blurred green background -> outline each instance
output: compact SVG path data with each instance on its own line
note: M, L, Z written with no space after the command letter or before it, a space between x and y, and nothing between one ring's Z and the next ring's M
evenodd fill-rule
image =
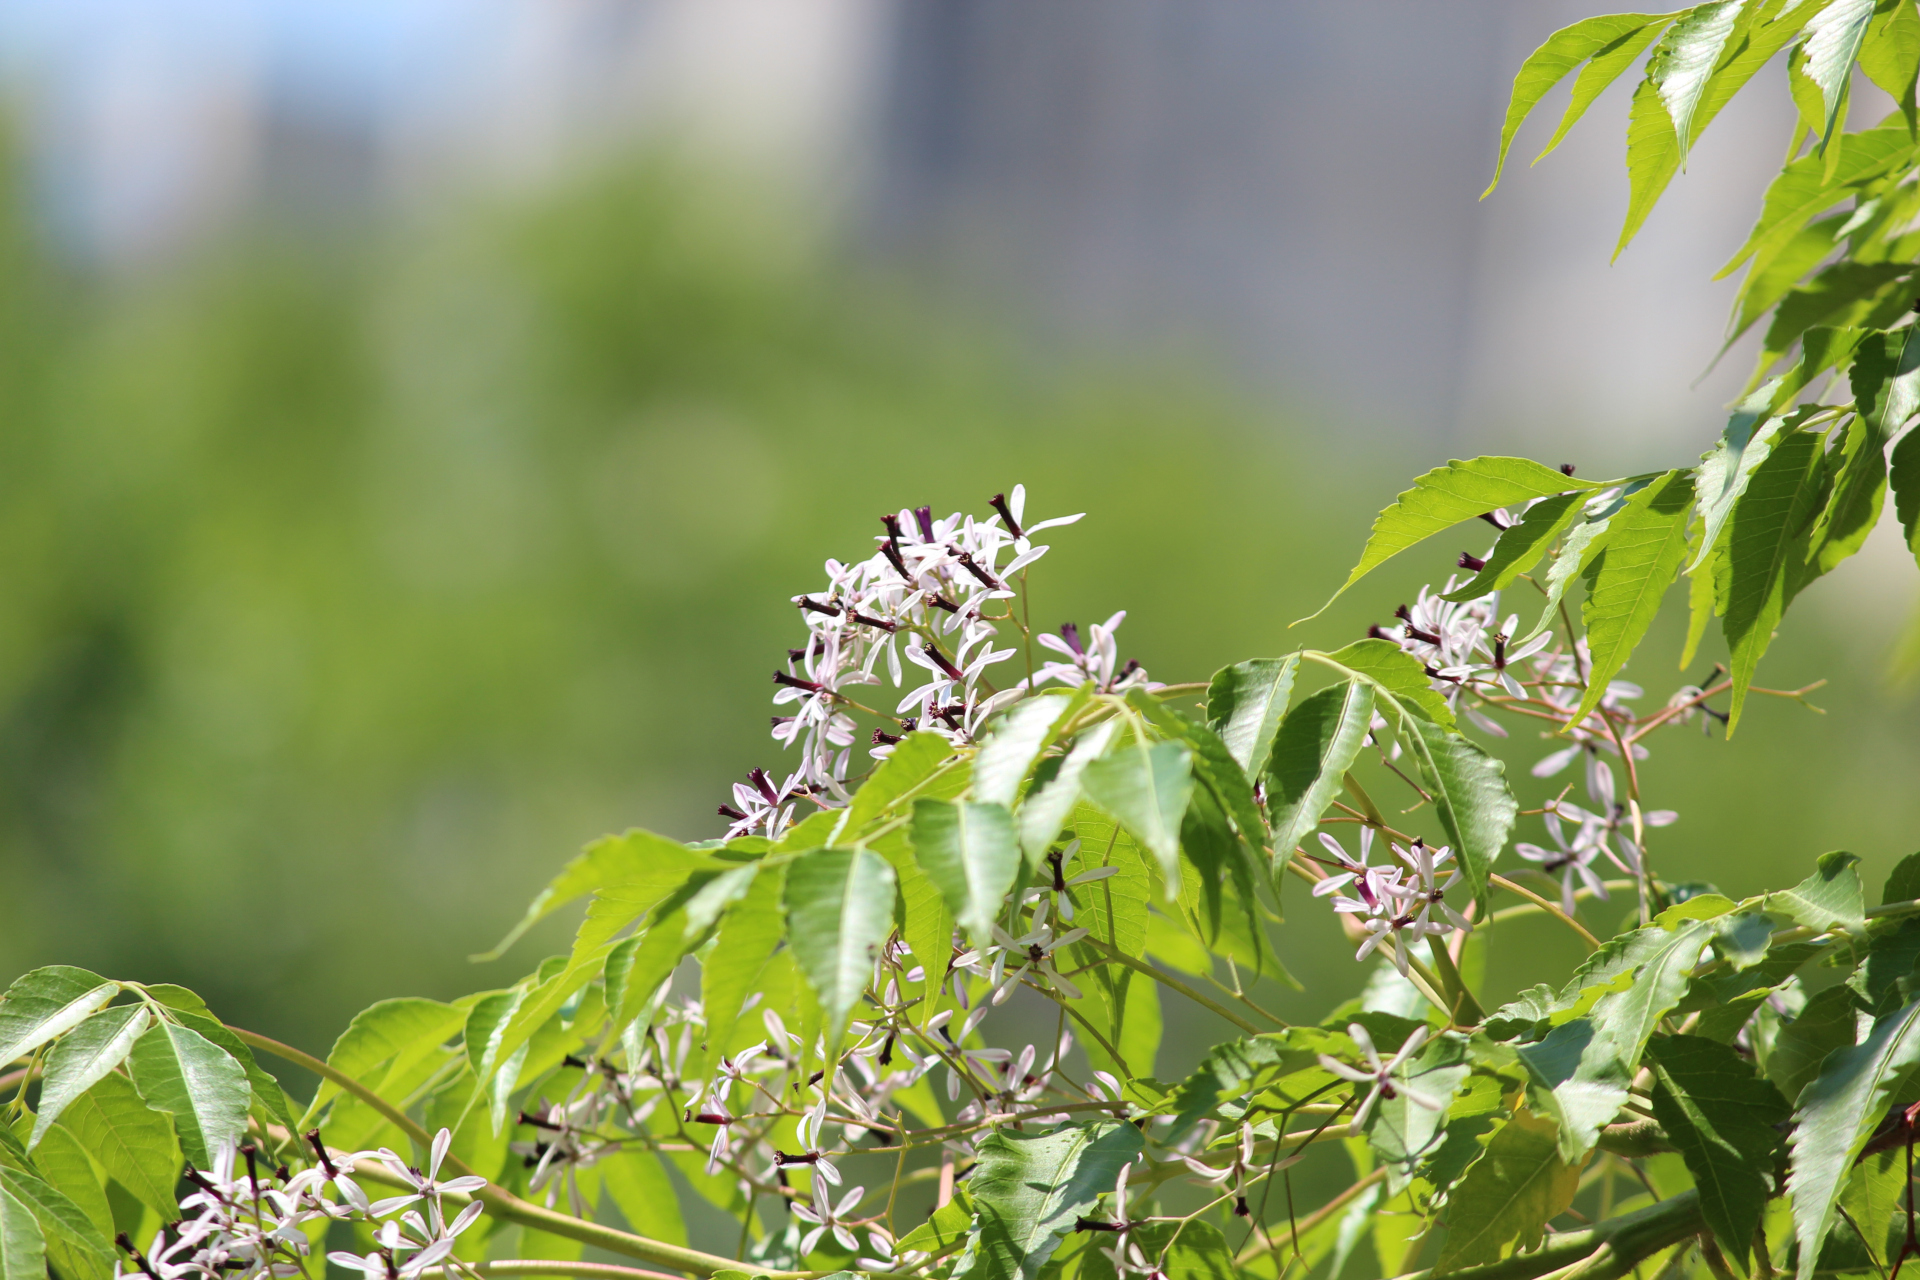
M364 1004L389 994L449 995L510 980L566 937L557 920L504 962L469 965L582 841L628 824L705 838L730 781L776 755L765 735L770 671L799 627L786 598L815 584L823 557L862 555L882 510L908 503L984 510L987 496L1024 480L1033 512L1089 511L1035 576L1034 615L1050 624L1128 609L1122 647L1162 679L1202 679L1223 662L1353 637L1471 544L1445 538L1363 585L1310 627L1287 631L1339 581L1376 509L1442 448L1343 449L1344 424L1257 408L1198 365L1032 361L983 317L932 307L899 279L851 266L731 190L633 156L559 189L475 207L434 225L315 245L265 225L134 281L62 267L11 198L3 254L0 677L0 971L59 961L197 988L232 1020L318 1048ZM1796 878L1823 848L1855 848L1876 875L1920 842L1920 712L1882 679L1894 616L1835 608L1826 582L1797 608L1762 678L1783 687L1826 676L1825 717L1761 700L1734 744L1671 730L1646 768L1649 799L1684 815L1654 846L1662 868L1742 893ZM1317 1015L1358 985L1328 922L1300 895L1281 950L1310 992L1278 997L1289 1015ZM1492 949L1503 988L1575 956L1554 933L1519 926ZM1631 670L1656 702L1680 682L1666 624ZM1530 803L1546 793L1525 768L1551 747L1518 737L1503 748ZM1911 594L1912 567L1883 557L1839 575L1889 574L1874 592Z
M1394 562L1309 626L1288 630L1343 579L1374 513L1416 473L1450 456L1517 450L1599 475L1684 463L1709 443L1738 355L1699 393L1687 387L1718 343L1710 269L1738 237L1793 114L1782 96L1715 126L1691 178L1611 275L1602 264L1624 189L1612 150L1623 105L1608 98L1544 177L1476 207L1508 68L1554 21L1536 5L1189 6L1233 40L1180 44L1114 21L1101 44L1020 4L918 6L894 57L923 80L954 54L940 111L892 91L877 179L821 200L665 130L505 183L422 182L428 198L327 209L341 186L285 135L267 138L259 198L128 264L74 247L76 217L59 213L61 135L29 114L0 178L0 979L52 961L196 988L232 1021L319 1050L371 1000L502 986L566 942L564 912L499 963L470 965L583 841L629 825L706 838L731 781L778 758L766 733L771 671L801 628L787 599L818 584L822 559L865 555L883 509L973 509L1020 481L1036 514L1087 511L1033 578L1033 616L1050 626L1128 611L1121 647L1163 680L1201 680L1224 662L1351 640L1481 542L1478 525ZM1877 878L1920 843L1920 704L1887 677L1920 574L1886 533L1798 603L1760 678L1781 688L1826 678L1821 714L1761 699L1732 745L1687 728L1653 741L1648 801L1683 814L1652 846L1661 870L1741 894L1797 880L1824 849L1852 848ZM1270 993L1283 1016L1315 1019L1362 983L1328 914L1295 894L1279 949L1307 991ZM1521 922L1491 944L1494 996L1561 971L1578 953L1558 932ZM1135 117L1100 95L1137 56L1174 59L1168 82L1195 88ZM1630 671L1656 706L1680 683L1678 619L1664 619ZM1422 110L1321 122L1319 100L1238 109L1316 86ZM1553 745L1518 736L1500 748L1528 806L1551 793L1525 770ZM509 46L544 19L538 6L495 5L482 16ZM1158 1070L1180 1071L1209 1043L1174 1027ZM1289 50L1293 78L1227 56L1239 48ZM20 42L19 12L65 13L46 3L0 14L0 52ZM949 209L971 210L988 233L945 237ZM1142 315L1164 324L1153 342L1126 329ZM1027 275L1028 297L985 282Z

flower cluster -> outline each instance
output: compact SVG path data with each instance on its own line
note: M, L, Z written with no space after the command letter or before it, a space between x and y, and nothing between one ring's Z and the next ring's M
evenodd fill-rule
M117 1240L128 1259L118 1268L121 1276L143 1275L148 1280L249 1280L306 1275L310 1223L355 1220L373 1226L374 1249L367 1253L333 1252L328 1260L383 1280L409 1280L449 1259L458 1236L474 1223L483 1206L471 1200L449 1219L443 1197L474 1192L485 1186L485 1179L469 1176L441 1180L438 1175L452 1139L445 1128L433 1139L428 1170L423 1174L389 1149L343 1154L328 1151L315 1130L307 1135L317 1162L296 1173L283 1166L266 1170L261 1152L252 1144L228 1144L216 1153L211 1170L186 1169L185 1177L196 1189L180 1200L183 1219L159 1230L142 1252L124 1233ZM376 1161L408 1189L407 1193L371 1201L351 1174L357 1163Z
M1358 858L1351 857L1336 837L1322 832L1319 837L1338 868L1313 887L1314 897L1333 896L1334 911L1350 916L1363 939L1355 959L1360 960L1391 942L1386 954L1403 974L1409 973L1408 944L1424 937L1443 937L1457 930L1470 930L1473 924L1446 901L1446 892L1455 887L1461 875L1456 867L1443 867L1454 856L1448 847L1432 848L1417 839L1408 846L1389 843L1394 860L1372 865L1369 860L1374 832L1369 826L1360 830Z
M855 563L827 560L825 588L792 598L807 627L804 645L789 649L784 669L776 672L772 737L800 753L797 767L783 778L755 768L718 813L729 820L728 838L754 834L775 836L794 822L804 804L828 809L846 804L855 750L863 732L859 714L883 721L864 740L870 756L883 759L908 731L930 730L958 743L971 742L988 716L1049 680L1078 685L1092 680L1103 691L1148 684L1138 662L1120 663L1114 637L1124 611L1090 628L1085 640L1072 622L1037 642L1061 657L997 688L990 672L1021 651L998 645L1001 624L1009 623L1027 639L1026 622L1013 611L1023 573L1050 550L1033 535L1081 520L1080 514L1025 523L1025 489L1020 485L990 501L995 513L982 520L959 512L937 520L927 506L884 515L873 555ZM884 681L900 692L890 715L860 700Z

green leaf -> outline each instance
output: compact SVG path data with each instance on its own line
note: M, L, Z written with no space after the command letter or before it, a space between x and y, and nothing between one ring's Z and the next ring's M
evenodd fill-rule
M211 1169L217 1151L244 1131L251 1092L244 1070L239 1063L199 1034L182 1026L161 1022L151 1027L135 1042L128 1063L133 1081L148 1105L172 1115L184 1156L196 1168Z
M1080 799L1085 772L1092 763L1103 755L1118 729L1117 721L1108 720L1095 725L1078 735L1056 769L1044 778L1037 773L1035 783L1016 811L1016 824L1023 853L1030 863L1037 863L1066 825ZM1048 774L1048 762L1043 762L1039 774Z
M1393 1097L1382 1096L1368 1120L1365 1134L1375 1155L1388 1170L1388 1194L1397 1196L1414 1177L1422 1161L1438 1147L1448 1116L1447 1106L1470 1072L1463 1040L1446 1035L1429 1042L1408 1066L1404 1077L1406 1087L1444 1103L1439 1111L1433 1110L1412 1099L1404 1089L1397 1089Z
M836 1048L849 1016L872 978L874 958L892 927L897 877L883 857L870 851L824 849L801 855L788 869L784 893L789 940L801 970L821 1004L827 1020L829 1045Z
M1883 885L1882 905L1920 900L1920 853L1909 854L1897 864Z
M48 1055L35 1124L26 1146L31 1151L71 1102L120 1065L147 1026L148 1016L144 1005L128 1005L104 1010L90 1017L59 1040Z
M660 1158L650 1152L630 1148L599 1162L603 1188L633 1232L651 1239L679 1246L687 1245L687 1234L676 1193Z
M938 733L919 731L905 736L854 795L837 830L847 834L858 832L889 809L902 797L925 786L954 755L952 743Z
M1157 730L1174 740L1185 743L1191 751L1191 768L1201 790L1208 791L1248 839L1250 847L1257 847L1264 837L1265 827L1250 779L1222 740L1213 731L1175 707L1143 690L1132 690L1127 696L1128 703L1140 710Z
M1495 176L1480 198L1484 199L1497 187L1511 143L1522 123L1546 93L1583 62L1589 63L1576 82L1573 96L1554 134L1534 163L1550 153L1591 103L1662 30L1673 15L1620 14L1591 17L1557 31L1527 58L1517 73L1501 133Z
M337 1070L382 1094L387 1078L405 1075L416 1064L432 1056L469 1022L471 1012L458 1006L421 998L399 998L380 1001L357 1014L333 1044L326 1062ZM309 1122L327 1100L341 1093L339 1086L322 1080L307 1118Z
M292 1132L299 1128L295 1112L278 1080L259 1066L252 1052L231 1030L205 1010L204 1002L184 988L164 984L158 988L149 985L147 992L172 1008L178 1021L203 1035L241 1063L248 1077L254 1105L269 1121L282 1125Z
M995 722L981 746L973 764L972 795L977 802L1011 808L1032 765L1054 736L1054 729L1071 704L1068 696L1039 696L1022 701ZM1084 702L1084 695L1076 694L1070 701Z
M1519 809L1505 779L1505 762L1493 757L1463 735L1423 720L1409 717L1402 739L1416 760L1425 787L1475 899L1485 899L1494 863L1510 836Z
M1455 1185L1449 1197L1448 1232L1434 1270L1435 1274L1498 1261L1516 1248L1527 1249L1539 1243L1548 1220L1567 1209L1578 1187L1579 1169L1561 1160L1552 1122L1521 1109L1492 1136L1484 1154Z
M1920 1000L1878 1020L1864 1043L1831 1053L1813 1082L1804 1089L1793 1117L1790 1169L1787 1182L1799 1251L1799 1278L1808 1280L1835 1217L1834 1209L1849 1170L1886 1112L1895 1091L1920 1061Z
M1091 763L1085 771L1082 784L1088 798L1120 822L1156 859L1171 891L1178 883L1179 832L1192 788L1192 751L1181 742L1148 742L1138 739L1131 745Z
M1573 478L1528 458L1485 456L1463 461L1457 459L1424 474L1377 517L1359 562L1327 605L1379 565L1435 533L1494 509L1565 492L1601 488L1602 484Z
M1577 522L1566 536L1546 574L1546 597L1535 625L1516 644L1530 640L1559 622L1558 608L1568 587L1576 576L1583 575L1596 557L1604 551L1611 527L1611 516Z
M1214 1114L1219 1105L1247 1094L1259 1080L1317 1069L1319 1053L1350 1054L1355 1048L1345 1035L1314 1027L1293 1027L1288 1030L1214 1045L1174 1094L1175 1117L1164 1141L1177 1144L1199 1121Z
M1569 723L1579 723L1592 711L1649 628L1684 556L1694 494L1693 478L1680 472L1670 472L1634 495L1611 521L1611 535L1604 551L1594 563L1582 616L1592 654L1586 692Z
M1852 189L1908 161L1915 149L1915 142L1904 121L1897 113L1868 131L1849 135L1837 167L1829 180L1825 159L1813 153L1790 162L1771 183L1764 198L1762 212L1743 247L1721 269L1715 278L1725 277L1751 257L1766 258L1779 251L1811 219L1853 193Z
M1232 1250L1218 1228L1205 1222L1193 1220L1184 1223L1172 1222L1146 1223L1135 1229L1130 1237L1148 1259L1156 1262L1156 1270L1168 1280L1240 1280L1241 1272L1236 1266Z
M609 1029L617 1033L638 1015L685 957L705 940L711 926L694 933L686 902L666 908L642 932L620 942L608 954L604 970L604 990L612 1020Z
M1741 285L1737 298L1737 310L1722 355L1762 316L1772 309L1799 281L1828 258L1839 240L1839 231L1850 215L1840 213L1813 221L1778 246L1773 255L1763 261L1756 259ZM1797 384L1795 391L1806 386L1817 373L1822 359L1816 353L1811 370L1803 348L1802 362L1788 380ZM1808 333L1802 342L1819 342Z
M900 1238L895 1247L895 1255L908 1251L924 1252L938 1258L950 1254L966 1242L973 1219L970 1197L964 1188L959 1188L948 1203L935 1209L925 1223Z
M646 892L654 892L656 901L683 881L687 873L699 867L712 865L711 860L675 841L641 830L634 830L596 840L570 862L531 903L522 918L491 951L472 957L477 963L497 959L533 925L569 903L605 887L619 885L630 891L624 901L644 902Z
M1910 431L1896 443L1891 453L1888 482L1895 498L1896 515L1901 524L1909 550L1920 564L1920 432Z
M1550 546L1579 518L1582 508L1582 494L1568 493L1539 500L1527 509L1516 523L1501 532L1483 568L1464 586L1441 597L1454 602L1468 601L1505 588L1535 565Z
M1780 383L1777 378L1754 391L1737 405L1714 448L1702 456L1702 463L1695 469L1698 515L1705 528L1704 540L1686 572L1698 574L1708 548L1720 546L1724 527L1740 497L1746 492L1753 472L1770 453L1781 428L1781 420L1769 417Z
M1723 628L1731 655L1732 694L1727 728L1730 735L1737 725L1753 675L1790 600L1805 579L1806 543L1822 497L1824 460L1819 434L1797 430L1780 439L1764 462L1755 468L1745 494L1738 500L1730 523L1727 556L1731 571L1731 587Z
M1376 697L1372 685L1351 679L1318 691L1299 702L1287 715L1276 737L1267 772L1267 794L1274 854L1273 878L1277 882L1295 847L1312 835L1367 741Z
M1859 858L1845 851L1835 851L1819 856L1816 871L1792 889L1767 894L1762 907L1768 912L1787 916L1798 924L1822 933L1832 929L1856 931L1864 927L1864 892L1858 871Z
M1682 168L1693 134L1695 112L1737 23L1744 0L1720 0L1691 8L1668 27L1648 59L1646 77L1667 110L1678 148Z
M1455 727L1455 718L1445 698L1435 692L1423 664L1393 642L1376 638L1369 638L1348 645L1328 656L1332 661L1418 714L1447 728Z
M1811 997L1799 1014L1781 1028L1763 1065L1767 1076L1790 1102L1796 1101L1807 1085L1818 1075L1824 1062L1835 1051L1855 1045L1857 1008L1852 992L1843 986L1834 986Z
M1828 499L1809 536L1807 575L1816 578L1829 572L1860 549L1880 517L1884 501L1887 469L1883 443L1874 442L1871 429L1858 416L1851 421L1837 458L1829 458L1834 478Z
M47 1280L45 1245L41 1229L30 1208L5 1188L0 1186L0 1280Z
M1920 964L1920 918L1909 918L1888 929L1875 932L1846 985L1859 999L1862 1008L1877 1017L1905 1004L1916 995L1913 979Z
M1785 356L1796 340L1815 327L1881 326L1892 322L1905 310L1910 299L1909 281L1915 269L1911 263L1859 262L1844 258L1819 271L1808 283L1791 289L1778 304L1762 344L1757 367L1763 371Z
M48 1260L64 1280L108 1280L115 1272L115 1252L100 1229L73 1200L41 1177L0 1165L0 1188L26 1206L40 1227Z
M0 1065L10 1063L76 1026L107 1005L119 991L119 985L84 970L66 966L51 966L33 970L14 981L0 1000Z
M758 875L742 899L730 907L720 923L717 942L701 961L702 974L701 1001L708 1024L709 1039L716 1053L729 1053L734 1047L734 1033L744 1001L759 984L760 977L781 940L784 875L780 869L766 868Z
M1110 1191L1120 1170L1142 1150L1144 1143L1139 1131L1127 1123L1099 1122L1083 1125L1067 1125L1041 1136L998 1130L978 1143L979 1161L969 1181L978 1221L978 1235L967 1265L955 1274L987 1280L1034 1280L1079 1216L1086 1214L1104 1192Z
M85 1148L65 1124L56 1124L45 1133L33 1157L33 1164L50 1184L76 1205L98 1232L103 1244L115 1233L114 1220L100 1174Z
M1830 140L1848 90L1848 79L1874 13L1875 0L1835 0L1807 20L1802 71L1820 91L1824 114L1820 145L1824 149Z
M160 1221L174 1221L180 1214L173 1191L182 1162L168 1115L150 1108L125 1076L109 1073L66 1109L59 1126L70 1131L101 1168L139 1201L153 1209Z
M1716 614L1717 595L1715 567L1722 548L1715 548L1702 556L1703 523L1697 518L1692 522L1687 557L1698 566L1688 586L1689 621L1679 666L1683 672L1690 667L1709 623Z
M1920 76L1920 12L1910 0L1899 0L1890 6L1883 5L1871 23L1859 54L1859 65L1868 78L1898 103L1911 131L1920 127L1915 101L1916 78Z
M952 802L922 799L914 804L911 837L916 861L940 890L946 906L978 947L990 943L992 927L1021 867L1021 852L1016 842L1012 816L1001 803Z
M1857 413L1870 431L1876 447L1883 447L1920 408L1920 333L1911 325L1891 331L1869 333L1861 342L1848 375Z
M1729 1046L1697 1036L1658 1037L1649 1045L1649 1061L1656 1076L1652 1110L1681 1154L1701 1194L1703 1215L1723 1248L1745 1268L1772 1187L1768 1176L1782 1143L1775 1126L1787 1120L1791 1107L1773 1086L1757 1076L1752 1065Z
M1276 732L1288 708L1298 663L1297 654L1285 658L1251 660L1220 669L1209 683L1207 698L1208 726L1218 735L1249 778L1257 778L1264 772Z

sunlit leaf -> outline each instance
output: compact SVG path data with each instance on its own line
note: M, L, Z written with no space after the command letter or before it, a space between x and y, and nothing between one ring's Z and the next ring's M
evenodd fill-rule
M1569 722L1579 724L1595 708L1652 623L1684 557L1694 495L1693 478L1682 472L1669 472L1633 496L1611 522L1611 537L1590 570L1588 591L1582 613L1590 650L1587 689Z
M1731 571L1731 587L1723 628L1731 655L1732 690L1727 733L1736 729L1752 677L1790 600L1807 578L1805 546L1823 494L1824 461L1819 434L1796 430L1778 441L1765 461L1754 469L1746 491L1737 502L1730 523L1727 556Z
M1087 768L1105 752L1117 732L1117 722L1109 720L1095 725L1078 735L1064 757L1050 770L1051 761L1043 762L1032 787L1016 811L1016 825L1023 853L1029 862L1037 862L1056 839L1068 821L1081 797L1083 780Z
M1722 0L1701 4L1681 15L1666 29L1649 58L1646 76L1668 113L1683 165L1692 137L1696 110L1737 22L1745 0Z
M1910 159L1916 144L1903 119L1896 113L1870 130L1848 136L1846 147L1830 181L1825 173L1825 160L1811 153L1789 163L1770 185L1764 197L1762 213L1741 249L1721 268L1716 279L1731 273L1750 257L1768 258L1793 238L1808 221L1852 194L1852 188Z
M1191 750L1182 743L1137 741L1091 763L1086 769L1082 784L1088 798L1118 820L1157 860L1163 876L1171 887L1178 884L1179 831L1193 785Z
M1396 643L1376 638L1368 638L1348 645L1327 656L1334 662L1391 697L1403 707L1444 727L1455 727L1455 717L1445 698L1434 691L1424 665Z
M107 1280L115 1274L115 1252L103 1232L73 1200L44 1179L16 1169L0 1166L0 1188L26 1206L40 1227L48 1261L63 1280Z
M45 1244L41 1229L30 1208L5 1188L0 1186L0 1280L47 1280Z
M1906 118L1910 130L1920 126L1915 103L1916 78L1920 76L1920 10L1905 0L1889 5L1882 5L1870 25L1858 56L1859 66L1871 81L1896 101Z
M1464 1267L1495 1262L1514 1250L1531 1248L1540 1241L1547 1222L1570 1206L1579 1181L1579 1168L1562 1161L1552 1122L1521 1109L1494 1134L1483 1155L1454 1186L1449 1198L1448 1233L1433 1270L1439 1274Z
M1920 1000L1878 1020L1864 1043L1833 1052L1799 1098L1789 1142L1792 1150L1787 1185L1792 1201L1795 1235L1799 1248L1799 1280L1808 1280L1835 1219L1834 1208L1849 1170L1891 1104L1894 1091L1920 1061Z
M113 1072L99 1080L89 1091L69 1105L61 1119L61 1127L68 1129L104 1171L165 1222L180 1217L174 1191L181 1162L169 1115L148 1106L127 1077Z
M25 973L10 985L0 1003L0 1064L10 1063L73 1028L106 1006L119 991L119 985L82 969L65 966L48 966Z
M1085 701L1083 693L1071 696L1040 696L1021 702L996 721L982 743L973 764L972 795L976 801L1011 808L1034 761L1053 738L1055 727L1072 705Z
M1002 804L922 800L915 802L911 832L916 861L940 890L948 909L978 947L991 943L991 928L1020 869L1021 858L1010 813Z
M1457 602L1473 600L1494 591L1504 590L1535 565L1553 543L1564 534L1581 513L1582 494L1568 493L1539 500L1529 507L1518 521L1500 533L1484 567L1466 584L1442 597Z
M717 942L701 961L702 978L701 999L711 1041L717 1054L731 1052L734 1045L734 1031L744 1002L755 988L779 941L783 923L781 909L784 887L784 871L765 867L756 877L743 898L728 909L720 924Z
M1456 861L1475 900L1485 898L1494 863L1509 838L1519 809L1505 779L1505 765L1461 734L1424 720L1409 718L1401 739L1418 763L1421 781L1432 799L1434 810L1456 854Z
M149 1105L172 1115L183 1154L196 1168L211 1169L217 1151L244 1131L251 1092L243 1067L230 1056L197 1033L185 1027L159 1021L135 1042L127 1061L136 1087Z
M1822 148L1829 142L1848 91L1848 79L1874 13L1875 0L1834 0L1807 20L1802 70L1820 92L1824 115L1819 135Z
M1901 525L1906 543L1916 562L1920 564L1920 432L1909 432L1895 444L1890 456L1888 485L1894 496L1896 515Z
M123 1062L147 1026L149 1016L144 1005L130 1005L107 1009L88 1018L58 1041L48 1055L35 1124L26 1146L31 1150L68 1105Z
M1100 1195L1111 1190L1117 1173L1143 1149L1143 1138L1131 1124L1097 1122L1083 1125L1065 1125L1046 1135L997 1130L978 1143L979 1161L968 1183L977 1214L978 1230L967 1264L955 1274L982 1280L1034 1280L1078 1218L1092 1209Z
M896 878L886 860L871 851L823 849L803 855L788 868L784 893L789 940L801 970L822 1005L830 1045L836 1045L852 1011L871 980L875 955L893 926Z
M1304 699L1287 714L1276 738L1267 773L1267 792L1275 862L1272 874L1276 880L1296 847L1312 835L1327 808L1332 804L1369 735L1375 699L1374 687L1356 679L1327 687Z
M1464 461L1455 460L1422 475L1376 518L1359 562L1327 605L1377 566L1429 537L1463 521L1499 508L1561 493L1603 487L1595 482L1576 479L1527 458L1487 456Z
M1285 658L1251 660L1220 669L1209 683L1207 698L1208 722L1250 779L1259 777L1264 771L1276 731L1289 706L1298 661L1297 654Z

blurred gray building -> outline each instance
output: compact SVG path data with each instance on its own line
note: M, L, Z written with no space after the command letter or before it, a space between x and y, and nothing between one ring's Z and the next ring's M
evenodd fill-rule
M1427 454L1457 447L1583 448L1590 469L1672 459L1671 432L1701 441L1747 369L1738 352L1695 388L1717 349L1731 282L1709 283L1709 269L1738 243L1791 121L1782 86L1767 81L1718 120L1640 239L1613 267L1607 260L1625 203L1623 83L1605 97L1547 167L1525 169L1565 96L1562 89L1523 135L1503 190L1480 204L1512 70L1556 26L1607 7L1592 0L425 0L8 0L0 6L0 68L22 104L46 202L77 252L132 267L173 255L262 200L321 222L389 201L423 205L453 184L537 182L638 136L796 192L828 213L856 253L914 271L1044 337L1043 351L1172 356L1364 438L1420 439Z

